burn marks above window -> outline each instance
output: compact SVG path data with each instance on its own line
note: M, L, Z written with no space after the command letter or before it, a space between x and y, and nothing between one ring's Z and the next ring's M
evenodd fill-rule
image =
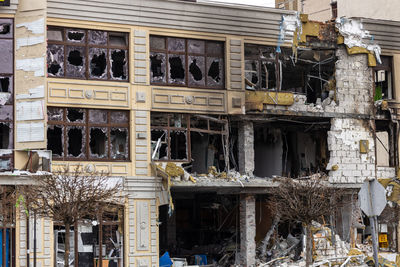
M125 111L114 111L94 109L64 108L48 107L48 128L47 132L48 140L48 149L52 151L55 159L70 160L74 159L91 160L129 160L129 112Z
M151 36L150 39L150 78L152 84L176 85L205 88L224 88L224 43L220 42L191 39Z
M48 38L47 61L48 73L49 77L63 77L85 79L108 80L115 80L128 81L128 33L109 32L94 30L72 29L50 27L47 32Z

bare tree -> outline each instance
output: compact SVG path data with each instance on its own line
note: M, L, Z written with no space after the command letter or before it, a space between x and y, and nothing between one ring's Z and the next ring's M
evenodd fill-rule
M54 221L59 221L63 223L65 227L65 243L64 266L68 266L70 250L70 232L71 226L82 219L95 218L98 213L99 207L103 203L112 200L120 190L121 184L117 183L111 184L108 176L103 173L83 173L78 166L74 171L69 171L67 168L61 171L55 172L50 175L46 175L35 178L33 186L25 186L21 192L24 196L29 210L33 210L38 215L52 219Z
M302 222L306 231L306 265L311 266L313 261L312 254L312 234L310 228L312 221L317 221L324 217L332 214L336 208L340 201L343 191L328 185L330 184L319 179L296 180L289 178L282 178L277 181L279 181L279 185L271 190L271 198L270 205L276 215L278 213L282 220L286 220Z

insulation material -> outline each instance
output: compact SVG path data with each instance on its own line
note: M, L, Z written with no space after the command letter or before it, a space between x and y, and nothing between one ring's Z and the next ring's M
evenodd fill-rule
M29 123L18 123L17 126L17 142L27 142L44 141L44 123L42 122L33 122Z
M185 56L183 55L179 55L169 54L168 56L169 68L169 72L168 83L173 84L177 84L181 85L185 84L185 71L186 67L185 60Z
M62 45L48 44L47 51L47 72L50 77L60 77L64 76L64 46Z
M152 83L166 83L166 55L162 53L158 53L152 52L150 55L150 64L151 64L150 68L151 70L150 75L150 79Z
M19 121L35 120L39 120L44 118L43 109L44 111L44 105L43 101L35 101L29 102L23 101L25 102L17 102L16 107L16 120Z
M16 41L16 49L18 49L23 46L30 46L38 44L44 43L44 36L30 36L26 38L18 38Z
M16 99L31 99L40 98L44 98L44 86L42 85L31 89L30 88L28 94L18 94L16 95Z
M9 39L0 39L0 45L1 49L0 58L0 73L13 73L13 40ZM17 70L18 68L18 60L17 62Z
M85 78L86 65L85 54L86 56L86 51L85 47L73 46L67 46L66 49L67 53L66 54L67 59L66 64L66 75L67 77L78 78Z
M126 50L116 49L111 49L109 50L110 64L111 65L110 72L111 78L115 80L127 80L127 52Z
M88 37L89 44L102 45L107 45L107 32L103 31L97 31L89 30Z
M43 34L45 29L45 22L44 18L42 18L40 19L35 21L22 23L16 25L17 28L24 27L28 29L30 31L35 34Z
M22 59L16 60L16 68L17 70L30 71L34 72L34 74L36 77L40 77L44 76L44 65L45 67L44 57L40 57L38 58L34 58ZM0 65L1 67L1 63Z
M224 67L223 60L222 58L218 58L208 57L207 60L207 86L210 87L220 87L223 85L224 81Z
M197 56L189 56L189 84L191 86L204 86L205 84L205 57Z
M11 93L8 93L0 92L0 105L5 105L6 103L10 103L11 97Z
M368 30L365 30L361 21L356 19L348 19L343 17L341 18L337 18L336 23L336 27L339 31L339 32L344 38L344 43L348 48L356 47L360 47L365 48L370 51L374 53L377 60L379 64L383 64L382 63L380 58L381 50L380 46L373 42L373 37Z
M300 18L299 13L298 13L294 15L283 15L280 24L280 30L278 39L278 43L277 47L276 52L280 53L281 51L281 45L286 41L293 43L293 41L294 33L297 32L299 37L302 30L302 24Z
M101 79L106 79L107 77L107 49L101 48L89 48L89 62L90 66L89 73L90 78Z

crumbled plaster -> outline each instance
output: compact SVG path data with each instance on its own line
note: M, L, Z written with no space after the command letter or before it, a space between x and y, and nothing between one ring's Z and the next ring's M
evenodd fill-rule
M45 26L45 22L44 18L42 18L40 19L35 21L22 23L16 25L17 28L24 27L28 29L30 31L35 34L43 34L44 32Z
M344 44L350 48L355 47L362 47L374 53L378 62L381 64L380 53L381 55L381 50L380 46L373 42L373 37L368 31L364 29L362 22L358 19L350 19L342 17L343 18L337 18L336 22L336 26L340 33L344 38Z
M45 57L39 57L39 58L35 58L23 59L16 60L16 68L17 70L30 71L34 72L34 74L36 77L40 77L44 76Z
M44 43L44 36L42 35L40 36L31 36L24 38L18 38L16 41L16 49L18 49L23 46L30 46L38 44Z
M395 167L386 167L378 166L377 169L377 177L378 179L382 178L385 179L389 179L396 178L396 172Z
M297 30L298 32L297 36L300 36L302 27L302 23L301 22L299 13L294 14L296 15L283 15L280 24L280 30L277 48L277 52L281 52L280 47L285 41L293 42L293 40L294 34Z

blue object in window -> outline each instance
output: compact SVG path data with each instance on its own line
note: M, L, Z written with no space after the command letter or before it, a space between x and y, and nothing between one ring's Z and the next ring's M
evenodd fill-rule
M174 264L173 263L170 257L168 252L166 252L160 257L159 266L162 267L170 267Z

